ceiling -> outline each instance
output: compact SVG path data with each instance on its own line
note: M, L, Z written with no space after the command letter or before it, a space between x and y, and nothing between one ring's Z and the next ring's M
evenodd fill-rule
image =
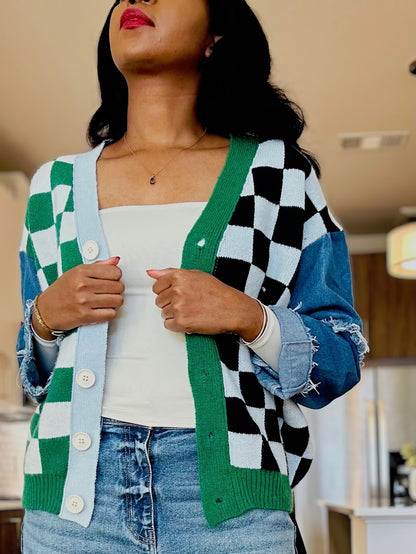
M274 60L273 81L286 90L287 94L303 108L308 125L301 140L301 145L313 151L322 165L321 182L332 211L350 234L384 233L400 221L399 206L416 206L416 78L408 72L409 63L416 59L416 0L351 0L344 2L329 0L250 0L250 4L259 16L268 35ZM86 126L98 103L95 61L96 43L111 0L73 0L59 3L46 0L3 2L0 8L0 170L20 169L30 176L40 164L58 155L84 151L88 148L85 140ZM410 133L404 146L377 150L342 150L338 134L374 131L406 131Z

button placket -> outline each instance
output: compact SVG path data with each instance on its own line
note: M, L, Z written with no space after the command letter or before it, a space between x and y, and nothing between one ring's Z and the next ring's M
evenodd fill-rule
M84 451L89 449L91 445L91 438L87 433L83 432L78 432L73 435L72 439L72 443L75 448L80 451Z
M91 388L94 384L96 379L95 376L94 372L88 369L83 369L79 371L78 372L76 376L76 381L79 386L83 388Z
M80 513L84 509L85 505L84 501L82 497L78 495L71 495L66 499L65 506L68 511L74 514L76 514Z
M100 422L102 393L102 379L105 373L105 361L99 357L101 346L106 342L107 325L88 325L80 327L77 336L77 345L73 363L75 383L71 400L71 411L69 444L70 448L68 468L65 484L63 502L64 518L88 526L93 514L99 445L99 435L96 428ZM73 165L73 199L75 208L74 213L77 240L84 263L92 263L99 259L104 259L108 257L106 242L103 234L98 211L96 207L96 184L95 180L96 162L102 149L97 148L86 154L76 156ZM87 451L79 451L72 441L76 432L87 432L91 440L91 445ZM86 438L79 443L85 443Z
M97 258L99 253L99 247L97 243L93 240L87 240L84 244L82 250L83 256L89 261L91 261Z

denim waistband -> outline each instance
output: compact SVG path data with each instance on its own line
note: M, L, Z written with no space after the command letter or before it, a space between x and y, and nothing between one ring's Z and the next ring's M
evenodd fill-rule
M183 427L163 426L150 426L137 423L119 420L114 419L106 417L101 417L101 426L112 426L117 425L123 427L123 426L134 427L145 429L162 430L166 429L167 430L171 429L174 430L180 430L182 429L187 432L191 431L195 431L195 428L190 427L188 428Z

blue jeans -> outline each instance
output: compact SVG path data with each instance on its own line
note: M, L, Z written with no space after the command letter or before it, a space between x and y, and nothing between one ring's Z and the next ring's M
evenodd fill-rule
M163 554L296 554L296 528L289 514L283 511L255 509L223 522L213 529L208 527L203 513L199 488L195 429L151 427L102 418L102 431L96 485L96 501L92 520L87 528L44 511L26 510L22 530L22 553L27 554L136 554L140 553Z

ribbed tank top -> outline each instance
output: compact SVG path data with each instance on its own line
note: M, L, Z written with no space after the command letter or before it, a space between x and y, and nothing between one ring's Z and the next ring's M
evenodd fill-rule
M158 205L120 206L100 210L100 217L110 256L120 256L119 267L122 271L122 280L125 286L124 302L115 319L109 323L106 378L102 410L102 416L149 426L195 427L195 415L192 393L188 377L185 333L172 332L165 328L160 308L155 305L156 296L151 289L155 281L147 275L146 269L162 269L170 267L180 267L184 242L189 232L205 207L206 202L187 202Z

